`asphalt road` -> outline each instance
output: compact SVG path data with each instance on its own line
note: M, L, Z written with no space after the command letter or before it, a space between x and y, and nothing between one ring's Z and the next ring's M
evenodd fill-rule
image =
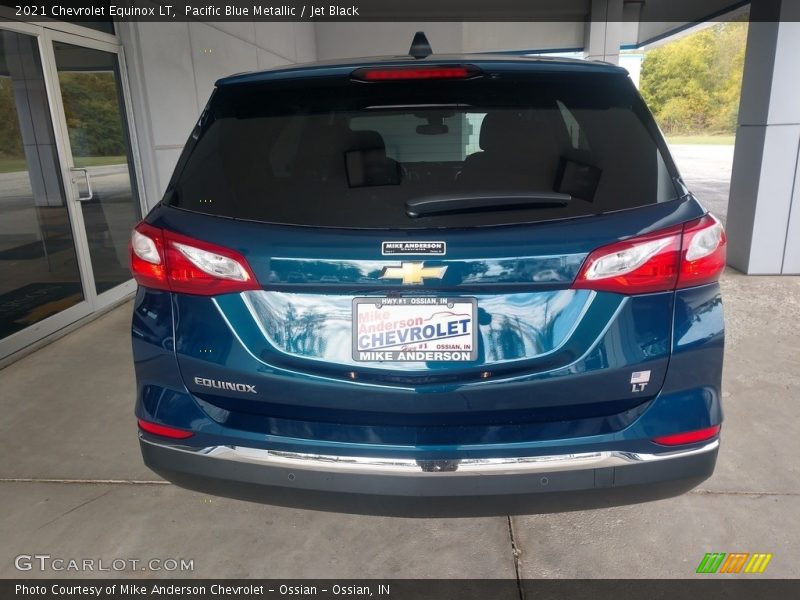
M673 157L688 187L712 213L725 223L727 216L727 209L734 147L730 145L670 145Z

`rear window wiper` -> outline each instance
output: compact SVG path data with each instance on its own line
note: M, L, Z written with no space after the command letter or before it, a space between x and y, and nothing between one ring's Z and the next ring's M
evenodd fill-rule
M505 210L517 208L542 208L565 207L572 199L571 195L562 193L542 191L543 192L475 192L432 194L415 197L406 201L406 213L413 218L427 215L460 212L495 210Z

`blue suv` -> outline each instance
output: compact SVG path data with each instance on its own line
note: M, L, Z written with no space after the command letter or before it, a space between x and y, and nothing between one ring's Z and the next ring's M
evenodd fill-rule
M638 502L682 493L712 475L719 445L724 327L718 278L724 267L726 238L722 226L685 187L649 111L624 70L613 65L575 60L483 55L431 55L424 43L413 46L411 55L294 66L221 78L188 141L162 200L131 234L131 269L139 284L132 324L139 434L145 464L183 487L258 501L339 511L423 516L539 512Z

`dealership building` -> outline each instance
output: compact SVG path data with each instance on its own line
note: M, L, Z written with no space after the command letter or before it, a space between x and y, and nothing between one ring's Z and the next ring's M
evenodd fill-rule
M542 9L547 21L523 22L242 22L122 22L112 18L82 23L15 14L14 7L0 6L0 365L130 298L136 288L128 270L127 245L131 227L161 198L182 149L218 78L234 73L326 59L405 53L415 31L424 29L436 53L503 51L524 54L580 52L588 59L619 63L621 50L648 47L734 10L751 14L728 209L729 265L747 274L800 274L800 78L796 77L800 47L800 4L794 0L694 0L686 3L683 22L668 21L665 12L676 0L563 0Z

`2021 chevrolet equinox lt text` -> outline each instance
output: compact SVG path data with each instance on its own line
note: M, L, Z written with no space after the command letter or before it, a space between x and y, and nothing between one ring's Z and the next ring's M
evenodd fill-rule
M293 66L220 79L186 146L162 200L134 230L130 265L139 284L132 325L140 443L146 465L179 485L234 497L343 511L436 514L547 511L635 502L682 493L711 475L716 461L721 420L720 393L724 331L718 279L725 263L725 232L683 184L657 126L623 68L575 60L482 55L447 56L415 55Z

